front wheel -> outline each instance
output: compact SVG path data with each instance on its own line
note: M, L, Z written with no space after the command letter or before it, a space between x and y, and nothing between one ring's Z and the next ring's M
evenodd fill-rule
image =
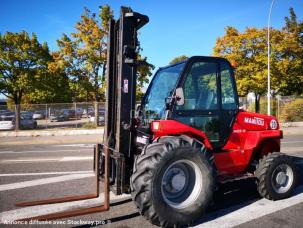
M296 166L291 157L281 153L270 153L262 158L259 162L259 164L255 172L255 175L257 179L258 189L259 194L263 197L272 200L278 200L289 197L296 186L297 180L297 170Z
M132 197L140 213L154 224L168 227L176 225L188 224L201 216L211 201L214 189L215 177L214 159L211 153L199 142L186 136L181 136L177 137L171 136L162 137L144 148L143 153L135 158L133 174L131 177L131 191Z

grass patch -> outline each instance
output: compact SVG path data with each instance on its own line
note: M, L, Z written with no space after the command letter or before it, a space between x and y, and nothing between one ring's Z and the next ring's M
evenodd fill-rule
M83 123L82 128L87 129L96 129L96 127L95 123L91 122L85 122L87 123Z

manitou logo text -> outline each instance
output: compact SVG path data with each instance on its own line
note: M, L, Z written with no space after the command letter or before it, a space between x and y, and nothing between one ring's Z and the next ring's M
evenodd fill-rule
M245 117L244 120L245 123L253 124L254 125L264 126L264 119L255 117L251 118L249 117Z

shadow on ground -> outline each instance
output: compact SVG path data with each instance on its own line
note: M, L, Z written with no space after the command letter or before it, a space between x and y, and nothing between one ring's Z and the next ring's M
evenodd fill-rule
M257 191L257 187L254 178L238 181L236 181L220 186L220 189L215 193L214 198L214 204L209 208L208 213L218 211L218 213L214 213L210 215L206 215L194 223L196 225L206 222L214 220L220 217L233 212L242 208L257 201L257 200L261 199ZM296 164L297 162L298 176L298 186L303 185L303 158L299 157L294 157ZM294 194L295 195L302 193L302 191L295 191Z
M253 177L249 179L236 181L228 183L221 185L214 195L214 199L213 203L207 211L206 215L191 225L196 225L213 220L217 218L233 212L240 209L261 199L257 191L255 180ZM122 215L117 217L109 218L111 220L111 224L121 221L134 218L141 215L137 212L132 214ZM303 158L294 157L298 164L299 178L298 177L299 182L298 185L303 185ZM111 204L111 210L114 210L114 207L131 201L131 199L126 200ZM92 225L76 226L79 227L96 227L98 224L90 224ZM213 213L208 215L207 213L215 212L217 211L220 213ZM303 192L295 192L295 194L299 194Z

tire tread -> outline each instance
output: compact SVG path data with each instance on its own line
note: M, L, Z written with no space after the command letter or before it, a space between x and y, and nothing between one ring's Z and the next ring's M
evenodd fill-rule
M157 139L151 144L145 146L141 154L136 158L134 163L133 174L130 181L131 190L131 194L134 202L138 209L140 214L142 215L153 224L162 226L164 227L179 224L172 224L165 218L159 215L155 209L151 201L151 188L148 184L144 184L146 178L153 178L153 172L157 167L157 165L166 153L168 153L172 150L182 147L192 147L199 150L212 167L212 174L215 178L215 171L214 156L203 144L198 141L187 136L182 135L180 136L167 136L161 137Z

